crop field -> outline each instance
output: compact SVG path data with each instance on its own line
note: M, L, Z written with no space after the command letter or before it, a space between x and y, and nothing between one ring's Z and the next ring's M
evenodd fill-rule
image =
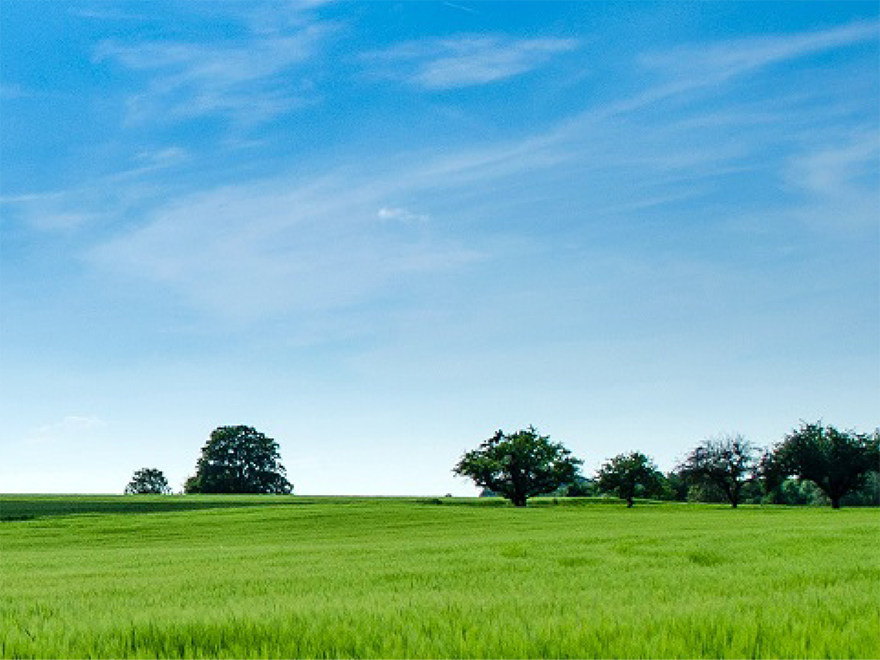
M752 658L880 658L880 512L875 509L830 509L669 504L637 504L634 509L590 500L539 501L524 510L500 505L498 501L456 499L256 497L238 496L93 497L1 496L0 501L0 653L1 657L138 658L161 657L543 658L570 657Z

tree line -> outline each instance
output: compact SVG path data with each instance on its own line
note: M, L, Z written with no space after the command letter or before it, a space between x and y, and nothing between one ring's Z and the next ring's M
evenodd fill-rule
M803 423L777 443L762 449L738 434L707 439L691 450L673 470L664 474L650 457L638 451L620 454L605 461L591 478L580 473L583 462L564 446L531 427L509 434L500 430L473 450L465 453L453 468L453 474L471 479L482 491L481 496L501 496L520 508L533 496L573 497L614 495L632 507L637 499L726 502L735 508L741 503L799 504L872 505L880 505L880 429L871 434L840 430L821 422ZM201 451L194 474L184 484L184 493L260 493L289 494L294 489L281 462L278 443L249 426L225 426L215 429ZM167 480L159 469L144 468L137 471L124 491L128 494L170 494Z
M707 439L689 452L671 473L662 473L650 457L640 452L619 454L605 461L592 478L584 477L579 470L582 462L560 443L551 442L548 436L541 436L533 427L508 435L500 431L473 451L466 453L454 469L455 474L471 478L483 491L484 496L499 495L507 498L516 506L525 506L527 499L538 495L575 496L614 495L624 500L630 508L637 498L688 501L728 502L735 509L740 503L819 504L826 500L835 509L844 503L857 504L880 504L880 430L868 435L818 423L803 423L780 442L762 450L739 434Z

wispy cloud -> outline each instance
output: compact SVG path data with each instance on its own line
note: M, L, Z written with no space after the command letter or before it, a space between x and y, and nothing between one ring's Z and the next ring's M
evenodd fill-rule
M146 20L150 17L144 14L132 13L117 8L107 7L102 7L100 2L81 8L75 8L70 10L71 15L87 19L91 19L105 21L141 21Z
M113 61L132 71L144 73L148 78L145 88L127 99L129 121L172 119L178 120L208 115L225 116L243 124L258 123L308 103L311 97L310 85L305 79L297 80L288 74L311 57L331 28L327 25L316 23L304 27L292 34L255 34L243 40L221 45L193 43L149 42L134 45L111 41L104 42L94 51L95 62Z
M876 39L880 36L880 26L875 22L859 22L818 31L747 38L683 46L661 53L655 53L644 56L641 61L646 66L660 70L695 84L712 84L765 67L793 59Z
M804 204L794 212L799 219L813 227L849 230L876 226L880 205L877 193L876 181L880 171L880 144L876 130L863 130L838 138L834 141L809 145L800 152L788 158L783 165L782 177L790 190L802 193Z
M148 279L174 292L196 307L233 320L247 320L286 313L340 308L366 300L399 277L450 271L481 257L478 251L449 238L425 235L425 224L412 222L419 217L401 208L382 207L379 201L395 192L393 178L371 177L355 182L349 177L325 177L306 181L281 178L244 185L223 187L186 197L149 213L138 228L93 248L88 259L104 271ZM380 218L399 222L376 223L378 206Z
M61 420L31 429L25 441L28 444L36 445L75 441L80 441L97 431L107 426L107 422L95 415L75 415L65 417Z
M869 200L874 184L863 179L876 165L876 146L870 130L850 143L830 138L820 145L803 137L823 122L814 108L777 100L747 104L748 116L761 118L743 127L741 108L731 104L707 122L701 104L687 105L699 85L687 79L589 110L554 127L500 143L469 144L437 153L398 154L392 163L373 162L366 168L305 177L281 176L236 186L215 187L200 193L168 196L173 199L138 214L139 219L89 251L88 260L102 272L149 280L197 307L238 319L300 311L343 307L369 300L404 279L455 272L498 255L490 251L509 237L507 230L532 212L536 223L561 215L577 222L600 222L714 195L724 198L739 183L738 174L764 167L768 185L788 183L806 207L828 212L828 200L843 199L862 215L876 205ZM461 239L472 234L445 231L452 213L459 226L466 221L492 223L496 244L473 244ZM679 94L676 121L640 112L657 106L672 94ZM846 44L864 37L864 28L828 31L837 36L817 39L817 44ZM187 156L172 148L144 156L145 163L170 161ZM773 53L801 53L804 49L778 47ZM791 130L801 116L812 119ZM792 157L780 159L780 145ZM771 161L766 160L768 147L776 151ZM591 208L590 219L576 209ZM427 207L436 221L428 223Z
M102 195L97 199L82 189L72 189L64 191L55 191L40 193L30 193L0 197L0 206L5 207L6 222L14 221L29 228L44 231L66 231L75 230L93 222L102 215L99 211L92 210L100 206L106 207L109 199Z
M413 212L405 208L384 206L377 211L377 216L380 220L389 221L394 221L407 223L414 222L425 222L429 220L430 216L426 214Z
M472 14L479 14L480 12L473 8L468 6L454 3L446 1L448 2L443 2L443 5L457 10Z
M446 39L435 39L403 43L385 50L364 55L367 60L382 67L381 75L403 79L419 87L434 90L453 89L496 82L528 72L546 64L553 56L574 50L579 46L577 39L555 38L517 39L504 36L477 36L467 35Z
M20 85L0 84L0 100L14 100L28 97L33 95Z
M110 174L84 181L77 185L64 189L0 196L0 205L5 213L7 221L39 231L69 232L97 225L103 220L124 217L134 208L140 206L156 195L160 197L170 194L169 182L172 177L167 172L174 172L191 159L191 153L179 146L173 145L149 149L144 149L132 155L129 167Z

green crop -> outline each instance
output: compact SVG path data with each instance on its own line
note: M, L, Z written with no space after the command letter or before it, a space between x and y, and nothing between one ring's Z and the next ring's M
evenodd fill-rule
M0 653L1 657L136 658L163 657L456 657L875 658L880 656L880 513L875 509L831 509L666 504L626 508L577 499L555 507L549 499L524 509L496 505L499 501L274 497L270 496L59 497L3 496L0 500Z

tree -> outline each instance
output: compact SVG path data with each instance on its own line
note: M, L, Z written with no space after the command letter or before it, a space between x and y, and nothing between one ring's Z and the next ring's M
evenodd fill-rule
M153 468L142 468L135 472L131 480L124 490L125 494L167 494L171 492L167 480L161 470Z
M666 482L664 488L664 492L661 498L673 501L687 501L688 497L688 484L678 471L673 470L665 474L665 478Z
M281 465L277 442L248 426L223 426L214 430L203 448L196 467L196 474L187 480L184 487L186 493L262 493L287 494L292 491L292 484L287 480L285 468Z
M585 477L580 474L576 474L573 481L568 485L563 487L564 492L562 494L567 497L589 497L594 495L596 485L594 481Z
M635 497L646 497L662 494L664 477L650 458L639 452L633 452L628 454L620 454L607 461L597 472L596 482L600 491L614 493L620 498L626 500L628 509L633 506Z
M791 485L785 485L790 476L787 472L787 466L783 465L781 454L776 452L773 448L766 448L763 453L758 463L756 472L764 492L765 501L776 504L788 504L788 500L784 496L784 488L791 492Z
M773 460L777 472L789 476L794 476L814 482L830 500L832 508L840 508L841 500L846 494L864 487L868 473L880 471L880 430L870 434L861 434L854 431L841 431L830 425L820 423L803 423L772 450Z
M551 442L548 436L540 436L534 426L507 436L500 430L491 438L485 441L476 449L464 454L453 470L456 475L471 478L478 487L489 490L511 501L516 507L524 507L529 497L549 493L563 485L572 483L582 462L560 443Z
M734 509L741 500L743 488L754 477L756 466L755 457L755 447L742 436L737 434L704 441L688 455L683 463L678 467L678 471L685 480L694 485L706 487L715 487L722 492Z

